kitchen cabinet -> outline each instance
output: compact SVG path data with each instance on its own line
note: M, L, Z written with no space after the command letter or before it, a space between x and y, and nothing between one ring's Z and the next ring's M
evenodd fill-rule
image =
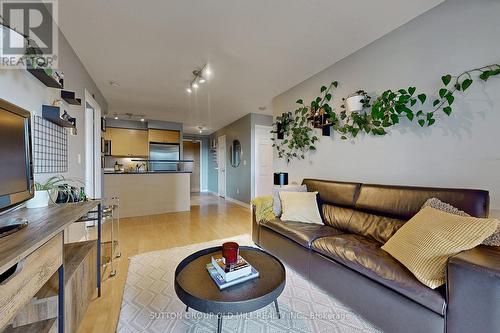
M149 155L148 132L147 130L128 129L120 128L113 128L107 127L105 134L105 139L111 141L111 156L119 156L146 157Z
M170 130L149 129L148 134L149 138L149 142L160 143L170 143L179 144L180 142L180 131Z

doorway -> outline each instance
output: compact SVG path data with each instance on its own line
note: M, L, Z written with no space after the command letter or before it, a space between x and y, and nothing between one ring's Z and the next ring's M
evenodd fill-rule
M218 143L217 148L218 146L218 195L225 198L226 194L226 137L227 136L223 135L218 137Z
M101 143L101 109L99 105L87 90L85 92L85 188L87 196L91 198L102 198L102 179L103 177Z
M273 127L267 126L255 125L255 145L254 143L255 150L255 184L254 193L255 197L266 195L272 195L273 191L273 161L272 134L271 132Z
M191 172L190 177L190 188L191 192L200 192L201 186L201 160L202 142L197 140L183 140L183 160L193 160L193 162L186 162L184 169Z

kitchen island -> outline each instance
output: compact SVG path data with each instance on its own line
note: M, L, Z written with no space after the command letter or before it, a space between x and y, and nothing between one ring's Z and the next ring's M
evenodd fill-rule
M104 195L106 198L119 197L120 203L120 217L131 217L153 215L175 212L190 211L190 172L180 171L163 171L161 172L151 172L117 173L105 172L104 179Z

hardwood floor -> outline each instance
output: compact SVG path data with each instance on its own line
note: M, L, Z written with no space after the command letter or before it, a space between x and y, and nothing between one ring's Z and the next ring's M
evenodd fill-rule
M102 287L102 297L92 301L77 333L108 333L115 332L120 310L121 303L128 266L128 258L136 254L202 242L229 237L237 235L251 233L251 215L249 209L228 202L213 195L203 193L192 195L191 212L174 213L143 217L122 219L120 229L120 245L122 256L116 263L117 275L104 281ZM103 225L103 235L109 226Z

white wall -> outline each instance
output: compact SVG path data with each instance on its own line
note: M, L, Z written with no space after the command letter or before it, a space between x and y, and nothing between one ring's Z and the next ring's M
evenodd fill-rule
M42 104L51 104L53 100L59 98L59 90L48 88L26 70L0 70L0 98L4 99L25 109L35 114L41 115ZM86 88L92 95L93 93L103 112L107 109L107 103L92 79L64 36L60 32L59 37L59 67L64 73L64 84L65 90L76 91L76 96L83 99ZM78 136L68 136L68 150L69 168L67 173L63 174L66 177L75 177L83 180L85 176L85 160L84 107L72 106L68 108L68 113L77 118L77 124ZM38 174L34 176L36 180L42 180L52 175L49 174ZM78 155L82 156L79 164L78 162Z
M404 123L391 129L391 133L384 137L362 136L356 140L342 142L337 135L321 138L316 151L304 161L293 161L289 165L275 156L275 170L287 170L292 181L299 182L305 177L388 184L478 188L490 190L492 208L500 208L500 78L493 78L487 84L475 83L465 95L457 94L455 112L451 117L441 116L433 127L422 129L416 124ZM428 93L436 92L439 87L441 75L447 73L457 74L464 70L487 64L500 62L500 46L498 42L500 34L500 1L490 0L449 0L371 44L276 97L273 102L274 116L295 109L295 101L299 98L310 100L318 95L320 86L337 79L341 84L333 94L338 109L340 99L359 89L364 89L372 95L379 94L386 89L394 89L413 85Z

